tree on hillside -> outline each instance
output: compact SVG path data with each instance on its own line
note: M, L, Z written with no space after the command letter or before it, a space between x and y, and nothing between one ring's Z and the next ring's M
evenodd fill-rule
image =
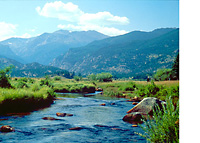
M112 82L112 74L108 73L101 73L96 75L96 79L101 82Z
M156 73L157 74L154 74L153 78L154 76L154 80L159 81L169 80L170 78L171 73L171 69L158 69Z
M12 87L10 81L9 77L10 79L10 72L13 67L14 69L14 66L10 66L4 69L1 69L0 72L0 87L3 88L11 88Z
M172 67L172 71L171 78L174 79L178 79L179 81L179 54L178 54L174 62Z

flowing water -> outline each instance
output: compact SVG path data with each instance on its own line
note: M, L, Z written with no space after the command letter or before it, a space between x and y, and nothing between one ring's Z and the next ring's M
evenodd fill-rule
M83 95L77 94L60 94L60 98L63 100L57 100L48 108L33 112L27 115L20 115L0 116L0 126L5 125L9 125L15 128L16 132L4 133L0 133L0 142L8 142L27 143L31 142L36 143L53 143L72 143L76 142L85 143L129 143L136 142L143 143L147 141L140 136L134 133L137 132L142 133L141 127L132 127L132 125L123 121L122 119L126 112L134 106L130 102L126 102L126 99L105 97L101 95L97 94L95 96L83 97ZM59 117L55 116L57 112L74 114L73 116ZM61 120L43 120L42 117L53 117ZM69 130L75 127L82 127L77 130ZM100 106L103 102L107 106ZM110 103L116 103L113 105Z

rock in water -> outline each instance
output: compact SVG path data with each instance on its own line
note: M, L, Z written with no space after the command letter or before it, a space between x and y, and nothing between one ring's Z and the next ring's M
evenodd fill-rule
M57 119L53 117L44 117L41 119L46 120L59 120L61 119Z
M143 120L142 114L139 112L136 112L128 114L123 117L123 121L131 123L142 123L142 118Z
M152 97L148 97L146 98L145 98L134 107L127 112L127 113L138 112L143 113L141 114L145 115L147 114L152 115L153 111L153 108L154 110L157 104L161 109L162 107L162 102L164 102L159 100L159 99Z
M0 130L2 132L12 132L16 130L12 127L7 125L5 125L1 127Z
M66 113L56 113L57 116L61 117L65 117L66 115Z

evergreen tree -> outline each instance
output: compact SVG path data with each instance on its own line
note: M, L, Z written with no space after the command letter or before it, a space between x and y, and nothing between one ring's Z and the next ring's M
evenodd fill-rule
M179 53L176 58L172 67L172 76L171 74L172 77L170 78L174 79L178 79L179 81Z

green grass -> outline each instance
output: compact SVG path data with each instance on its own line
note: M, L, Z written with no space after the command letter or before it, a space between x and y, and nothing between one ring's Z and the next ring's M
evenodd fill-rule
M163 143L165 142L170 143L178 143L179 141L179 124L177 123L179 120L179 106L178 102L176 105L176 109L172 102L171 96L166 99L166 106L163 105L163 110L162 110L158 108L153 112L153 120L152 118L151 120L149 116L149 120L144 120L144 124L140 125L140 126L143 130L146 133L142 134L138 134L146 138L148 142L153 142L158 143L156 142Z
M0 114L2 114L14 112L27 112L39 109L40 108L42 108L51 104L53 100L56 95L54 91L50 88L46 86L41 87L40 89L34 90L33 86L29 88L22 88L12 89L0 88Z

